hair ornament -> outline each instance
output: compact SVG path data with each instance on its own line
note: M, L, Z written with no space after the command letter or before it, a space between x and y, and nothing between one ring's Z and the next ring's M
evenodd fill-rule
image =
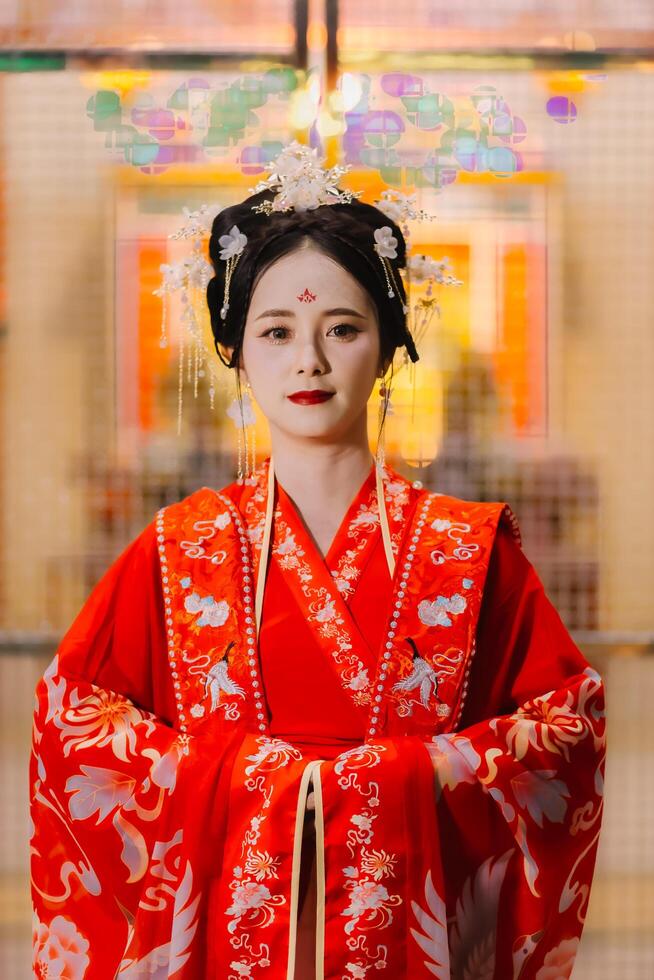
M233 225L228 234L220 235L219 242L221 249L219 253L220 258L227 261L223 304L220 311L221 319L225 320L227 316L227 312L229 308L229 289L233 272L239 257L242 253L248 240L246 235L240 232L237 225Z
M317 158L317 148L311 148L294 140L265 168L272 172L253 188L249 188L250 193L258 193L267 189L277 189L273 199L252 207L255 212L268 214L293 210L301 212L314 209L320 206L341 203L349 203L363 193L339 189L336 182L351 169L350 165L334 166L327 170L322 167L325 157Z
M388 226L384 226L374 231L374 235L375 243L374 248L381 257L397 258L397 248L398 240L393 236L392 229Z

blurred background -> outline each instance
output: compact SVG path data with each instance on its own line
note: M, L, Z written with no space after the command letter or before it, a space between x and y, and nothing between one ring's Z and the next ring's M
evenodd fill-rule
M218 371L212 408L208 369L195 370L191 347L182 363L183 421L177 432L182 311L178 295L153 295L161 282L160 265L180 259L186 243L169 238L183 223L182 207L224 206L244 198L282 147L295 137L351 168L343 182L371 201L390 185L411 194L439 220L412 226L413 250L448 260L462 286L436 286L438 309L424 335L414 376L401 366L386 436L389 462L434 489L472 499L509 501L519 520L524 548L571 633L606 682L609 747L603 827L589 911L574 975L577 980L654 978L654 629L651 598L654 588L654 275L654 6L650 0L427 0L405 3L322 0L187 0L182 6L163 0L6 0L0 7L0 673L2 808L0 831L0 977L19 980L31 975L27 773L33 687L96 580L162 505L204 485L221 487L235 478L236 430L225 411L235 393L232 373ZM267 453L266 430L258 421L257 453ZM168 345L159 345L166 300Z

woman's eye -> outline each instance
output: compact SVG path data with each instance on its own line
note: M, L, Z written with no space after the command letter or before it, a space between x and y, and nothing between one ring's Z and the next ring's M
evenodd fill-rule
M343 333L335 334L340 338L345 338L352 335L357 334L359 331L353 325L345 323L335 325L332 329L336 331L343 329L347 332Z
M272 342L281 342L285 337L286 328L282 326L273 326L264 332L263 336L271 338ZM277 335L273 337L273 334L278 331L282 332L282 336Z

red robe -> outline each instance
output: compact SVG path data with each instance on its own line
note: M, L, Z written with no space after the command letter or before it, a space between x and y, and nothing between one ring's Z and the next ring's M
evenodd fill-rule
M517 523L507 504L466 501L420 489L387 467L384 483L395 569L392 583L379 527L374 469L355 496L324 561L283 488L276 486L274 527L258 648L253 604L264 526L268 460L252 485L200 490L162 511L112 565L90 596L37 686L30 775L34 975L65 978L252 978L304 980L306 947L298 946L297 921L306 889L306 853L301 865L307 795L313 791L312 842L316 888L315 975L320 978L556 980L570 976L587 908L602 816L605 736L603 681L575 646L521 547Z

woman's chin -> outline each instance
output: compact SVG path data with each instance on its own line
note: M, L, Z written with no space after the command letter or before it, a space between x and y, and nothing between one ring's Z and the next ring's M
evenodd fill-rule
M269 420L270 427L282 433L286 438L314 440L318 442L325 442L329 443L341 441L350 428L345 419L321 419L315 418L295 419L290 422L287 418L276 422Z

